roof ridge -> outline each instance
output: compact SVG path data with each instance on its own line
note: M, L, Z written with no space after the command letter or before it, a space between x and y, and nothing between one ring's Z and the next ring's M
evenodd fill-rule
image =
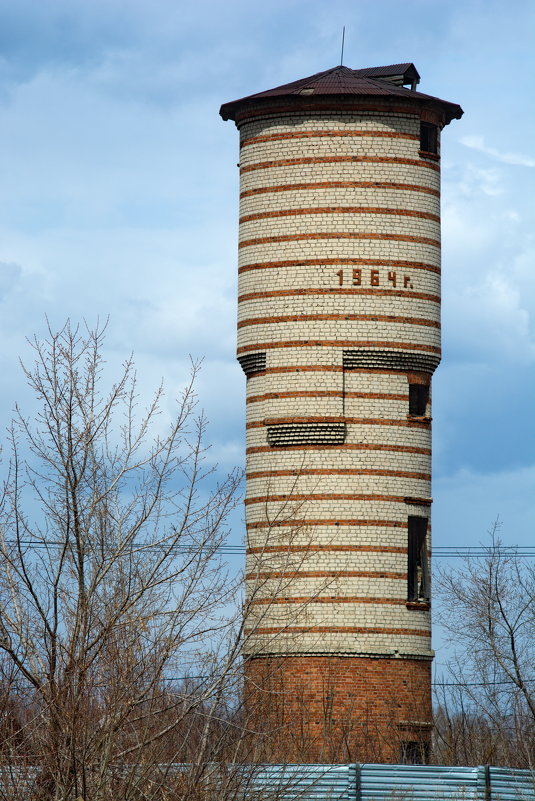
M286 83L264 91L273 92L294 86L296 89L299 85L304 86L323 78L338 71L342 71L352 74L354 71L350 68L343 65L338 65L323 71L292 81ZM266 92L259 92L258 95L262 95Z

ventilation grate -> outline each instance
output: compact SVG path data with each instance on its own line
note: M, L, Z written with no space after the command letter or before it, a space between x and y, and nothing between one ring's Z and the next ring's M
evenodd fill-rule
M246 376L248 377L254 374L262 371L266 369L266 352L253 352L237 358Z
M327 423L299 423L268 426L267 438L269 446L278 447L301 445L330 445L343 444L345 440L346 430L345 422L331 422Z
M345 369L367 368L374 369L392 369L402 371L420 371L433 373L440 361L440 356L415 352L406 352L378 350L348 350L343 352L343 365Z

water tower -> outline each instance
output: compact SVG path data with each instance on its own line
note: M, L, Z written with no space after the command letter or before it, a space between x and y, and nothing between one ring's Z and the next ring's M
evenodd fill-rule
M341 66L221 106L221 116L235 121L240 133L240 189L238 358L246 376L247 483L246 498L248 595L244 647L247 704L255 726L271 733L268 757L276 761L362 761L419 762L427 760L431 728L431 600L429 561L431 545L431 381L440 360L440 134L445 125L463 115L460 106L416 91L420 76L412 63L354 70Z

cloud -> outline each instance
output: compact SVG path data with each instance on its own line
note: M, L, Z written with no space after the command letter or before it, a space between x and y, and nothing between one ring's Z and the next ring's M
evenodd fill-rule
M494 158L501 162L512 165L516 165L528 167L535 167L535 159L518 153L508 152L501 152L495 148L487 146L482 136L474 135L469 135L460 138L460 142L467 147L476 150Z
M18 264L11 262L6 262L0 261L0 302L15 286L19 280L22 272L21 268Z
M490 360L492 364L508 361L520 365L530 363L535 352L535 339L533 327L533 260L535 256L529 218L523 217L519 206L504 205L500 198L487 196L487 200L465 197L460 189L454 197L448 199L444 205L443 221L444 243L443 288L443 331L447 357L468 361Z
M533 462L533 407L535 403L535 388L530 370L502 358L482 357L477 353L470 361L470 343L466 342L465 349L467 356L464 361L451 357L451 348L446 344L444 361L433 377L433 416L434 420L433 443L434 472L437 479L449 475L461 466L471 470L486 473L519 468Z
M474 198L481 194L493 197L504 194L505 189L502 171L495 168L481 168L469 163L460 173L456 186L458 191L464 196L468 198Z
M111 48L124 47L133 37L132 28L133 14L121 13L120 3L103 3L99 0L90 4L52 0L46 3L35 3L30 0L20 0L16 3L0 3L1 52L0 71L0 84L4 90L26 82L45 69L58 71L66 67L70 69L86 68L92 64L98 63L104 53Z
M523 295L520 286L511 280L505 269L482 271L478 281L461 286L450 281L446 281L444 323L446 341L454 347L458 357L464 352L464 361L485 358L495 361L506 360L510 363L528 364L535 355L535 343L531 324L530 309L526 305L527 298Z
M505 546L533 546L532 532L535 528L535 509L532 499L535 494L535 467L506 471L499 471L485 474L470 470L462 469L449 476L434 480L433 494L434 498L432 520L433 546L464 547L490 544L489 532L495 522L500 519L499 536ZM439 675L444 670L446 662L452 653L449 637L436 622L433 627L433 646L437 653L435 669ZM433 559L433 571L449 566L455 569L463 567L463 558L456 557L448 560L441 558ZM436 609L440 603L440 597L435 597Z
M280 26L280 13L287 14L293 4L303 5L303 0L274 0L262 7L235 0L221 3L216 0L207 0L202 4L157 0L151 4L138 0L50 0L44 3L27 0L10 3L0 0L0 97L11 98L18 88L44 74L82 76L100 92L124 101L131 101L162 107L177 107L185 98L207 94L217 86L219 101L251 92L250 75L264 69L266 85L272 82L283 58L296 50L292 26ZM313 22L314 14L299 21L301 37ZM249 36L235 35L245 26L249 29ZM314 50L311 57L316 67L317 54Z
M522 467L517 469L485 473L463 468L448 476L434 479L433 536L436 545L463 546L469 543L475 545L486 542L488 531L498 516L502 524L500 534L505 545L532 545L532 533L535 528L535 508L532 500L535 495L535 467Z
M535 352L533 262L535 255L533 237L531 172L502 164L481 169L458 144L444 170L443 191L443 329L445 362L460 364L487 364L492 372L513 365L522 370L532 361Z
M535 164L529 157L507 151L518 130L528 130L524 58L528 51L528 26L495 2L482 20L479 0L433 6L423 17L424 2L416 0L386 16L377 4L334 0L328 9L317 0L275 0L261 7L238 0L189 4L168 0L46 0L0 1L0 84L8 87L12 101L2 110L0 210L2 253L8 268L0 268L0 300L9 293L0 321L0 368L3 379L3 411L25 392L16 357L25 354L24 336L42 330L45 311L57 326L69 315L75 319L111 316L107 345L119 362L134 349L145 387L155 386L164 375L172 397L187 375L187 354L207 357L198 389L211 422L212 457L225 464L243 457L243 376L235 362L235 297L237 210L237 135L232 123L222 124L217 114L219 103L332 66L338 57L342 24L346 29L346 64L356 66L408 60L417 52L423 91L460 101L468 114L444 136L444 365L436 374L435 395L438 477L463 465L473 471L458 480L495 490L473 476L526 463L528 391L525 367L533 353L529 322L533 253L529 218L532 173L517 166ZM477 136L456 137L467 123L502 145L503 153ZM502 58L491 84L487 79L488 59ZM473 530L485 529L493 516L482 515ZM496 95L507 112L496 113ZM460 487L446 489L452 500Z

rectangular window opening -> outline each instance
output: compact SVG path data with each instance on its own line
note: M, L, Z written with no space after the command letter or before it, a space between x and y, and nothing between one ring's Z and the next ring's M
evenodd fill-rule
M426 416L426 410L429 397L429 386L422 384L409 384L409 414L413 416Z
M438 130L437 126L429 123L420 122L420 150L434 154L438 154Z
M408 601L417 602L428 602L430 598L430 590L427 549L427 536L428 517L408 516Z
M429 743L425 742L411 741L401 741L400 764L425 765L429 763Z

